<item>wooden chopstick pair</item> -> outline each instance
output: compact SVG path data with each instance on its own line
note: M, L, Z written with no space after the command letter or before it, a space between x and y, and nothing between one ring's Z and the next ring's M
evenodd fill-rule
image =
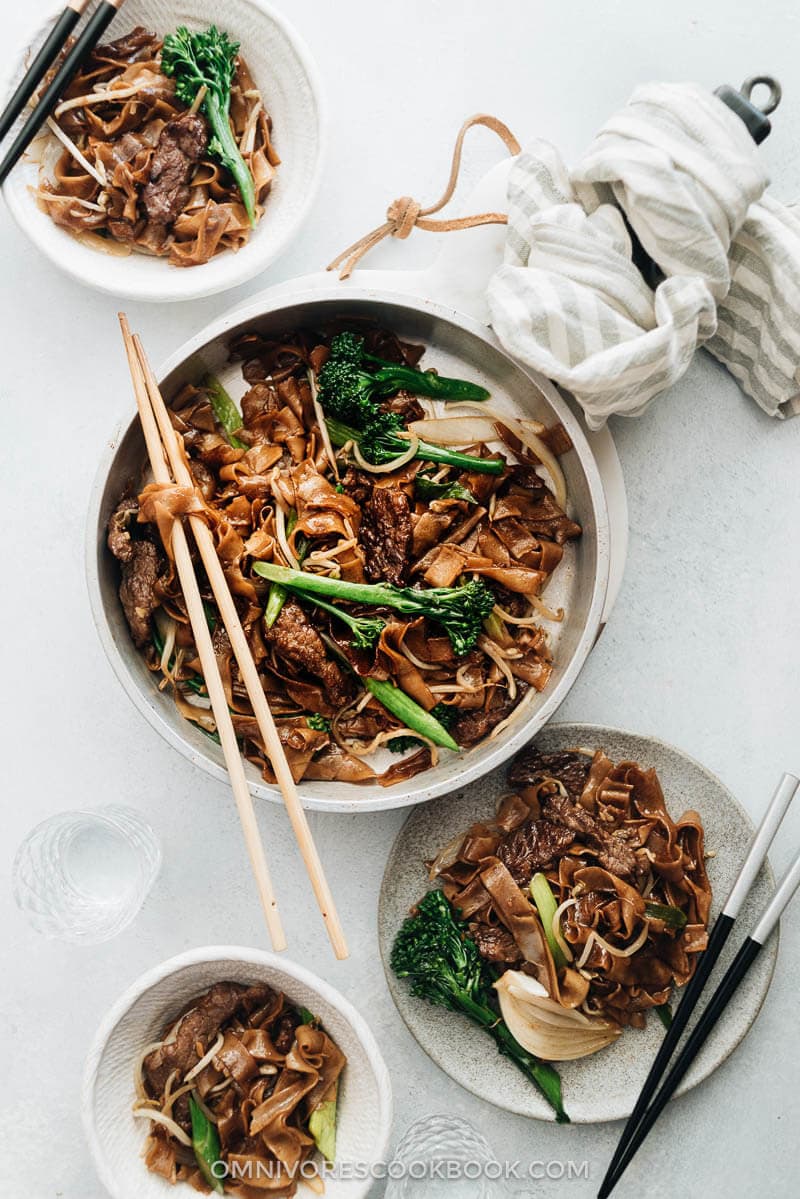
M786 772L779 784L751 843L739 874L721 913L715 922L708 944L690 981L687 985L631 1115L628 1120L598 1193L598 1199L607 1199L683 1078L775 927L783 911L800 885L800 852L795 858L753 930L745 940L709 1001L666 1077L661 1081L716 962L733 928L739 912L766 857L769 847L800 784L798 778Z
M84 61L126 0L101 0L72 47L67 52L62 63L0 163L0 185L4 181L45 122ZM64 46L69 36L91 0L69 0L0 117L0 139L5 137Z
M187 518L254 711L269 760L274 771L336 958L347 958L348 948L332 896L239 616L217 554L211 531L197 515ZM183 523L175 519L172 528L172 550L217 727L261 902L274 949L285 949L286 943L242 760L212 643ZM147 451L155 482L195 487L166 407L138 336L132 335L125 314L119 316Z

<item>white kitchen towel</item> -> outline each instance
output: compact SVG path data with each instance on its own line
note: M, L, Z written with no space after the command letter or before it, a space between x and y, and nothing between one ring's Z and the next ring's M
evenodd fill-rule
M716 97L695 84L652 84L636 89L628 105L604 126L580 164L569 173L552 145L539 141L519 156L510 173L506 258L489 283L489 301L493 326L509 352L570 390L584 407L590 428L600 428L611 413L637 414L683 374L697 346L704 343L729 369L763 409L773 415L788 415L800 388L800 219L764 193L767 183L755 146L743 123ZM653 291L632 261L632 245L626 222L666 277Z

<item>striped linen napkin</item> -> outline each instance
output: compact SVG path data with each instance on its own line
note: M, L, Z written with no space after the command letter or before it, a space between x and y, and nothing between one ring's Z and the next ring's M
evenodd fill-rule
M494 330L509 352L572 392L584 408L589 428L600 428L612 413L637 415L683 374L699 344L720 360L767 414L784 417L800 411L800 214L765 194L767 181L754 144L742 122L715 96L694 84L652 84L637 88L628 104L605 125L578 166L569 172L551 144L539 140L517 158L508 180L509 219L504 261L490 281L488 296ZM630 228L665 277L653 290L633 263Z

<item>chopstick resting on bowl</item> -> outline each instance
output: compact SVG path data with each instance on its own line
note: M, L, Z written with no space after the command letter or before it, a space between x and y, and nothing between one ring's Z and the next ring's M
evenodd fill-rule
M766 857L769 847L800 784L800 779L785 772L752 840L743 864L722 911L715 923L707 946L690 981L687 985L631 1115L628 1120L598 1193L598 1199L607 1199L666 1103L685 1074L779 917L800 882L800 855L776 892L755 929L746 940L710 1001L661 1088L656 1092L714 966L733 928L740 910Z
M101 0L72 47L68 50L61 65L39 99L37 104L12 143L0 165L0 185L4 181L48 118L85 59L126 0ZM9 107L16 104L20 90L27 89L28 75L42 66L38 54L25 78L11 101ZM40 79L59 52L59 45L40 74ZM81 3L79 15L89 0L73 0L70 9ZM35 88L38 79L36 79L18 109L17 114ZM55 35L55 28L41 53L50 45ZM61 28L66 12L57 23L56 29ZM16 117L12 116L8 128Z
M335 904L276 726L209 528L199 516L190 514L188 520L247 691L265 748L273 770L336 957L342 960L348 956L348 949ZM182 441L172 425L168 412L138 336L133 336L132 343L144 376L148 397L174 479L179 486L194 489L195 484L185 459Z
M172 550L219 735L254 875L273 948L276 952L285 949L287 943L280 918L241 756L213 646L183 524L178 519L172 523ZM121 313L120 319L137 405L153 476L157 483L168 484L172 481L149 398L144 374L126 317Z
M20 83L0 116L0 141L5 137L22 111L46 73L58 56L75 26L92 0L68 0L65 8L57 19L41 47L26 70Z

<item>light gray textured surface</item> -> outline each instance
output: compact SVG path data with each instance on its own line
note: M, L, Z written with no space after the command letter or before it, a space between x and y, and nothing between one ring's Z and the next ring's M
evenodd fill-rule
M83 518L97 459L115 422L131 404L112 302L58 276L21 238L0 209L2 292L5 567L2 606L6 695L2 725L5 804L2 895L4 936L2 1120L8 1154L0 1180L2 1199L103 1199L79 1130L78 1101L82 1057L103 1011L140 972L172 953L204 943L266 944L225 788L185 766L137 716L111 675L92 629L83 579ZM466 115L481 108L504 117L521 137L548 136L570 156L581 151L596 126L641 80L694 78L711 85L770 69L783 79L785 98L764 151L779 196L800 191L800 15L791 0L686 2L646 6L631 0L556 5L408 0L401 8L351 0L332 7L317 0L281 0L318 59L334 117L321 195L295 248L263 278L231 296L158 311L134 305L129 312L156 361L222 309L269 282L318 268L345 244L378 223L393 196L409 192L425 202L441 190L455 130ZM640 421L615 425L631 506L631 546L626 580L613 618L559 718L603 722L661 736L706 763L757 817L783 769L799 770L797 732L800 421L783 425L766 419L713 361L700 356L683 382ZM261 811L295 959L326 975L369 1019L394 1075L398 1134L423 1112L451 1111L480 1125L500 1159L589 1163L590 1179L545 1180L527 1188L545 1199L593 1196L621 1125L558 1129L500 1113L455 1087L423 1055L393 1010L375 948L375 907L385 855L404 816L311 818L351 934L352 959L335 965L311 907L284 818L273 809ZM676 1102L619 1189L620 1197L642 1193L655 1175L663 1192L693 1199L761 1193L783 1199L796 1193L800 1050L796 1029L800 908L786 920L775 982L752 1034L729 1062L696 1092ZM139 920L115 942L82 952L35 938L11 905L6 873L17 842L36 821L59 808L114 799L138 804L163 837L165 868ZM437 238L421 234L373 254L370 266L420 266L434 255ZM32 2L4 7L2 55L8 55L31 18ZM792 814L771 858L781 870L800 838L800 812ZM477 133L466 175L474 181L495 157L494 144Z

